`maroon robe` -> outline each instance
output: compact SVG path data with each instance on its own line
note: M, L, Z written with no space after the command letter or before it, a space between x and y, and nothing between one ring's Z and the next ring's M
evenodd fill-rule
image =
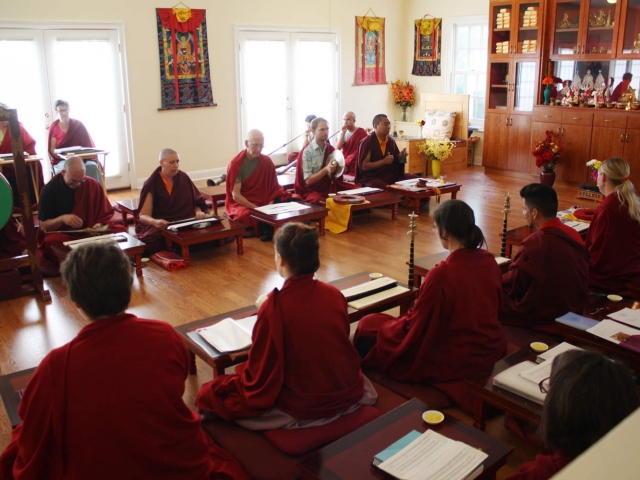
M625 290L625 284L640 286L640 224L632 219L625 204L621 204L616 193L606 196L596 211L587 234L585 243L590 255L589 284L592 289L608 292L621 292Z
M2 167L2 173L10 184L14 193L14 200L15 206L19 206L17 188L17 181L15 177L15 170L13 165L6 165ZM36 155L35 147L36 143L35 139L28 133L21 123L19 123L22 137L23 146L23 150L30 155ZM12 147L9 128L8 126L2 142L0 144L0 154L5 154L12 153ZM44 179L42 166L41 162L37 162L38 188L39 192L44 186ZM29 188L31 192L31 201L35 204L35 200L30 171L30 167L27 167L27 175Z
M367 137L367 133L365 129L358 127L344 144L341 149L345 159L345 167L344 174L355 176L358 160L358 150L361 141Z
M555 325L555 319L569 312L581 314L589 295L588 281L589 255L578 233L573 229L562 224L559 219L554 219L526 238L502 279L503 301L500 316L501 321L507 324L524 325L536 325L540 324Z
M18 411L23 422L13 430L11 441L0 458L0 477L8 479L60 479L64 478L91 479L143 478L164 479L247 479L245 472L230 454L216 445L201 429L199 416L187 407L182 398L190 366L189 354L182 339L169 324L123 314L115 317L91 322L83 328L71 342L52 351L42 361L25 390Z
M90 228L97 224L109 225L111 233L125 232L126 228L122 225L118 225L111 222L114 210L103 190L102 186L95 180L89 177L85 177L85 182L81 183L75 190L75 204L73 210L69 213L77 216L83 220L83 224L77 229ZM59 267L59 260L52 247L73 239L86 238L86 235L81 235L58 233L46 234L42 229L38 229L37 234L38 247L41 264L49 274L56 274ZM77 230L64 224L58 230ZM52 181L62 175L61 173L52 178Z
M303 159L303 153L309 145L307 145L298 155L296 167L295 192L304 202L315 204L319 204L327 198L329 193L335 193L346 190L357 188L354 184L345 182L339 178L332 180L327 176L323 176L319 181L311 185L307 185L304 178ZM325 168L327 164L327 160L329 156L335 149L332 145L327 142L324 154L323 162L321 168Z
M549 455L537 455L534 461L529 462L522 464L516 473L506 480L548 480L570 463L572 459L559 453Z
M173 187L171 195L167 190L160 173L162 169L159 165L144 183L140 196L139 204L141 209L144 204L147 194L151 193L153 198L152 217L156 219L163 219L170 222L194 217L196 205L204 212L208 208L202 195L186 173L179 170L173 180ZM165 249L165 241L159 229L153 226L138 223L136 230L139 240L145 243L147 253L153 253Z
M507 348L507 341L498 317L502 293L500 270L493 255L484 250L463 248L450 253L446 260L429 271L419 293L415 306L402 317L397 318L384 314L367 315L359 323L355 337L376 337L376 344L363 360L363 365L379 369L396 380L412 382L428 382L439 389L438 383L450 382L488 375L497 361L504 356Z
M214 412L226 420L231 420L258 416L274 406L299 420L319 419L334 416L359 402L364 392L364 381L357 352L349 340L350 325L345 297L335 287L313 279L313 274L292 277L286 280L281 290L274 289L260 308L252 337L253 343L242 375L221 375L201 387L195 404L201 409Z
M268 205L277 198L285 202L292 196L279 185L273 162L267 155L259 155L257 168L250 176L241 182L241 194L249 201L258 206ZM227 171L226 186L225 213L228 218L241 223L246 226L257 229L257 220L250 218L251 209L237 203L233 198L233 190L237 177L245 158L247 150L243 150L229 163Z
M78 146L89 148L95 148L95 145L88 131L81 121L74 119L70 119L70 123L69 128L62 140L59 144L56 144L56 149ZM55 126L59 124L59 120L55 120L50 126L48 132L48 137L47 146L50 160L52 166L62 161L61 159L54 157L54 153L51 149L51 145L52 133ZM93 158L84 159L84 161L95 160L95 157Z
M0 259L3 259L21 255L27 248L24 235L20 233L14 220L11 217L2 229L0 229Z
M389 135L387 138L386 152L382 152L375 130L361 141L359 145L357 165L355 180L357 184L364 187L385 188L386 186L405 179L417 178L417 175L405 174L404 171L405 165L399 162L399 156L400 152L393 138ZM394 156L394 160L390 165L386 165L374 170L365 171L361 168L368 153L370 153L370 162L375 162L381 160L387 156L387 153Z

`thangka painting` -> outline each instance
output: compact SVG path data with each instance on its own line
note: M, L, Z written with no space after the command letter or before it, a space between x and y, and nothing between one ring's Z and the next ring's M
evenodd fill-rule
M414 60L412 74L418 76L441 76L441 36L442 18L437 18L423 19L415 21L415 33Z
M207 106L214 106L210 74L205 9L175 8L156 8L159 48L161 87L161 110L166 110Z
M366 17L356 17L356 67L355 86L366 85L386 84L385 63L385 43L384 18Z

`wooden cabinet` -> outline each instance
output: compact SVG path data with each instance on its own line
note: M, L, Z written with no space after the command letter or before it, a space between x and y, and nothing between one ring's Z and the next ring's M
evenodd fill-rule
M640 58L640 0L623 0L620 8L621 12L618 29L617 58L627 58L636 59Z
M491 3L491 27L489 51L492 57L498 59L506 56L515 54L531 56L539 56L542 39L542 28L544 13L542 7L543 3L539 1L524 0L512 1L496 0Z
M590 157L601 160L611 157L620 157L626 160L631 168L631 181L637 186L640 179L640 117L636 114L629 114L612 112L595 116L591 142Z

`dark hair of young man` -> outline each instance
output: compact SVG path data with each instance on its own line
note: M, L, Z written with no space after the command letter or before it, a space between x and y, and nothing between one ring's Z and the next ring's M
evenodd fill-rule
M324 122L328 125L328 121L325 119L321 117L315 117L311 123L311 127L314 131L315 130L318 128L319 123Z
M544 218L555 218L558 210L558 199L556 191L550 186L538 183L533 183L521 188L520 195L525 201L528 208L532 210L537 209Z
M312 114L305 116L305 122L312 122L316 117L316 115Z
M595 443L638 407L638 394L629 369L626 365L608 358L598 353L581 350L571 350L556 357L553 361L549 390L543 409L541 424L542 437L548 449L553 452L558 452L569 457L576 457Z
M69 104L67 101L60 99L55 102L54 107L56 109L60 106L65 106L68 108L69 108Z
M68 289L71 300L79 305L91 320L98 320L104 318L109 318L124 313L129 304L131 296L132 282L131 264L128 258L117 245L101 243L89 243L73 250L61 266L62 277Z
M482 247L486 242L483 234L481 230L475 223L475 218L473 210L464 202L460 200L450 200L441 204L434 213L434 222L439 231L440 237L446 240L449 234L455 237L465 248L472 249L477 249Z
M386 114L377 114L373 119L372 124L374 127L380 123L382 121L387 118L388 118Z
M316 228L299 223L287 223L277 231L275 238L275 244L276 250L288 266L290 272L294 275L314 274L320 266L319 255L319 236Z

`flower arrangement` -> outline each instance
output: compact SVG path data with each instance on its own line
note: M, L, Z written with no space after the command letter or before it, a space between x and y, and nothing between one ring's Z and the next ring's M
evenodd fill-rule
M434 139L426 139L425 142L418 143L417 145L419 152L425 154L426 156L436 160L444 160L450 157L455 146L455 142L446 140Z
M556 164L559 160L563 151L563 147L557 144L552 141L552 132L547 129L545 140L538 142L535 148L532 152L536 159L536 166L540 168L541 167L546 171L553 171Z
M404 109L411 106L415 103L415 87L408 82L402 82L401 80L397 80L391 83L391 89L394 99L394 103L400 106Z
M592 159L586 163L586 166L590 168L591 170L591 175L595 182L596 180L597 182L598 173L599 169L603 162L596 159Z
M425 120L416 120L414 123L417 125L421 126L422 128L425 124Z
M545 85L551 85L556 83L555 79L549 75L542 80L542 84Z

